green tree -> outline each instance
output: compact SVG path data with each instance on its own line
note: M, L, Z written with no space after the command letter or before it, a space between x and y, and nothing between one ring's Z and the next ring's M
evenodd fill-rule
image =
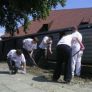
M6 31L7 32L11 34L11 36L13 36L15 31L17 30L17 32L19 31L18 28L18 22L22 24L24 27L24 31L26 32L27 25L29 21L28 16L32 16L34 20L36 20L42 18L42 19L46 18L49 14L51 10L52 7L56 8L55 7L59 4L61 4L62 7L66 6L65 5L66 0L0 0L0 26L1 26L5 27Z

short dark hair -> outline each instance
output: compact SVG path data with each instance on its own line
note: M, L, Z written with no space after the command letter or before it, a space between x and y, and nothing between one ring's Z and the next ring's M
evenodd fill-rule
M60 38L66 35L65 31L63 31L59 33L59 38Z
M77 27L73 27L73 30L77 30L78 28Z
M16 49L16 51L17 55L21 55L22 54L22 50L20 49Z
M53 41L53 36L52 35L48 35L48 37L50 37Z
M36 37L34 37L33 40L37 42L38 42L38 38Z

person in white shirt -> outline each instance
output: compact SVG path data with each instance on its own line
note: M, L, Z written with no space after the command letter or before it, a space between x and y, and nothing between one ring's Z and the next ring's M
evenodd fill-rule
M81 72L81 59L83 54L83 50L85 49L79 49L81 48L79 43L75 40L73 40L72 45L72 76L77 75L75 76L80 76ZM78 31L76 27L72 30L75 32L72 33L73 37L77 37L81 43L82 41L82 34Z
M7 61L9 68L11 74L16 74L19 68L20 69L22 70L22 73L26 73L26 61L24 56L21 50L19 49L15 49L17 50L13 49L9 51L7 55L7 60L9 61Z
M32 66L36 65L35 61L33 57L33 53L36 48L37 50L37 44L38 40L35 36L34 38L27 38L23 40L23 53L24 53L28 66L30 64Z
M72 69L71 64L72 54L72 50L71 45L72 47L72 40L75 38L71 35L73 34L68 34L70 35L65 35L61 38L57 44L56 51L57 54L56 55L57 58L56 67L54 71L52 79L53 81L57 81L59 79L62 72L62 68L63 62L65 63L64 72L64 80L67 84L68 83L71 81L72 77L72 71L71 67ZM83 43L79 42L78 38L75 39L80 43L82 49L82 44Z
M35 55L35 60L38 65L39 62L41 57L43 56L43 58L46 58L47 56L47 48L51 55L52 53L52 41L53 37L51 36L44 36L37 50L36 57Z

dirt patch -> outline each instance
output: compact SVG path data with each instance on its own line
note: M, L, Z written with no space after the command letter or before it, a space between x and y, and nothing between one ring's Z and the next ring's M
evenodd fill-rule
M52 69L50 70L44 69L37 67L27 67L27 71L31 74L37 76L41 76L43 80L44 79L51 81L52 76L53 74L53 70ZM89 76L91 75L85 76L81 75L83 76L79 77L75 76L72 80L71 82L72 86L74 84L84 85L87 84L92 81L92 77ZM63 74L58 81L58 82L62 82L63 80Z

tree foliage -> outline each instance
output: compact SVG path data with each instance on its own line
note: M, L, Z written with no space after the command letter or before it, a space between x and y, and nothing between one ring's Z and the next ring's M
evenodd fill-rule
M14 35L14 31L16 31L17 30L18 32L18 21L20 24L22 20L23 21L22 25L24 26L24 31L26 31L27 26L29 19L28 20L28 15L32 16L34 20L41 18L45 18L49 15L49 11L50 12L52 7L54 7L55 8L57 4L59 4L60 3L62 7L65 5L66 0L0 0L0 26L1 26L5 27L6 31L7 32L11 34L12 36Z

